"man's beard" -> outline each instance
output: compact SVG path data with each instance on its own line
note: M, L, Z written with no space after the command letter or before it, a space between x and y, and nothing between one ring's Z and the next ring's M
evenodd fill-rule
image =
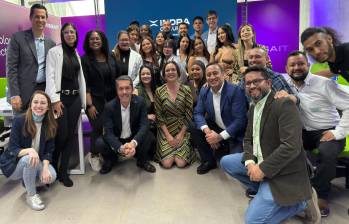
M261 94L258 96L254 97L250 96L254 104L255 104L257 103L267 95L269 91L269 89L266 89L262 90L261 88Z
M300 74L302 75L298 75L296 76L292 74L293 75L290 75L293 80L296 81L304 81L306 78L308 74L308 72L304 73Z

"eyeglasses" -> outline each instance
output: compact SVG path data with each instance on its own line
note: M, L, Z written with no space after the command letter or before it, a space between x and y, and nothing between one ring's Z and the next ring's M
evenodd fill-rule
M260 79L255 79L251 81L245 82L245 87L247 87L247 88L251 86L252 83L254 86L257 86L263 81L267 79L263 78L258 78Z

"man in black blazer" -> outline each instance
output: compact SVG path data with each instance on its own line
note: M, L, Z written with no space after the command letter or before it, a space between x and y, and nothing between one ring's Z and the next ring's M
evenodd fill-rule
M120 155L128 158L136 156L137 160L137 166L148 172L154 173L156 170L154 166L149 163L148 152L154 145L155 139L149 128L146 107L143 98L133 95L133 83L131 78L126 75L116 78L116 85L117 97L106 104L104 113L103 130L103 138L96 139L96 147L103 156L104 162L100 171L101 174L105 174L110 172L114 163Z
M8 102L10 102L14 111L17 112L22 112L27 108L30 98L36 89L45 91L46 77L45 73L46 61L46 56L49 49L55 46L55 42L44 36L44 31L48 16L46 8L42 5L38 4L34 4L31 8L30 13L30 18L32 25L31 29L15 33L12 37L7 50L6 67L6 73L8 80Z
M223 157L221 161L221 167L230 175L238 180L249 188L258 191L254 199L250 203L245 215L245 223L279 223L286 219L295 215L304 210L307 205L307 199L310 199L312 194L310 182L307 171L305 153L302 146L302 123L295 103L288 97L278 99L274 99L275 94L271 89L271 80L265 68L250 67L246 71L244 78L245 82L246 91L254 103L249 110L247 127L244 139L244 153L237 153ZM315 196L313 200L309 200L307 214L317 214L317 217L311 217L314 223L319 223L320 213L316 206L317 200ZM310 209L316 210L316 213Z

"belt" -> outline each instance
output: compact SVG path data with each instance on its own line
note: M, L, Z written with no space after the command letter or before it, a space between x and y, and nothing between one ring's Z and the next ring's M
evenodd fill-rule
M62 90L57 93L60 93L64 95L68 95L66 96L71 95L75 95L79 94L79 90L71 90L67 89L69 90Z

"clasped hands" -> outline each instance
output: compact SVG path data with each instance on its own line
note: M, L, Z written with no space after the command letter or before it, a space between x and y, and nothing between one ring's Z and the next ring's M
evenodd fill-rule
M179 148L182 144L184 138L184 134L183 134L180 132L174 137L171 135L167 137L167 139L169 143L170 146L175 149Z
M202 131L204 131L206 140L210 145L212 149L216 150L219 149L220 145L220 141L223 140L222 136L214 131L208 128L206 128Z
M126 143L120 147L120 153L127 158L130 158L134 156L136 152L136 144L132 141L127 143Z
M251 163L253 164L248 164L247 167L247 174L250 178L251 181L257 182L261 182L265 176L265 175L258 165Z

